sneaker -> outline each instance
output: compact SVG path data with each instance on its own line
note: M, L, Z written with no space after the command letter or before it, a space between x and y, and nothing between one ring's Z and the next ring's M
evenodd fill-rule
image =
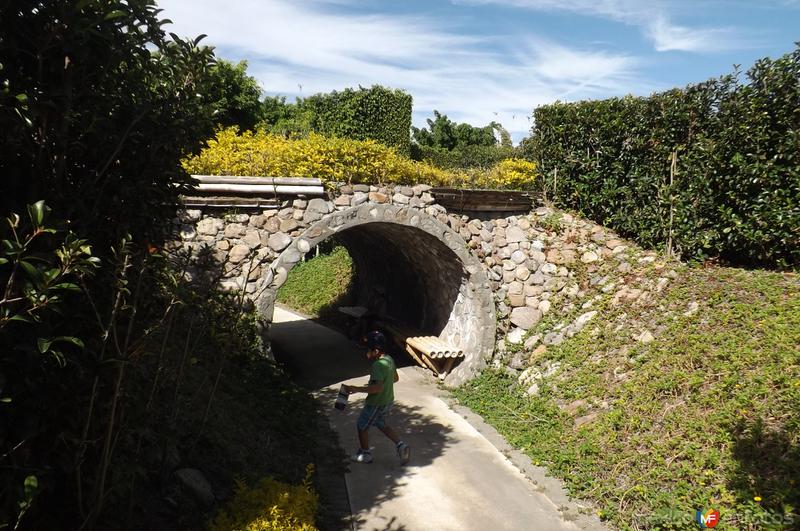
M372 455L370 450L364 450L359 448L357 452L351 456L351 460L355 462L367 464L373 461Z
M405 465L409 462L411 453L410 446L404 442L400 442L397 446L397 453L401 460L401 464Z

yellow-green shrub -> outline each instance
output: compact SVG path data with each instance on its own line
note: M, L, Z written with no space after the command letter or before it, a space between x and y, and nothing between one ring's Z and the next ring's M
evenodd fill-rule
M287 138L262 131L238 133L235 127L218 131L215 138L208 141L208 146L197 155L184 160L182 165L190 174L213 175L279 176L316 177L326 183L335 182L374 184L427 184L435 186L496 188L503 189L531 189L536 175L536 163L516 158L503 160L487 171L474 169L467 172L441 169L424 162L414 161L400 155L393 149L372 140L355 140L324 136L314 133L302 138Z
M512 189L521 189L523 190L532 189L537 173L536 163L523 159L515 158L511 158L502 161L493 167L487 176L489 181L487 184L493 188Z
M313 465L308 465L305 480L299 485L289 485L270 478L263 478L253 488L249 487L243 482L237 481L233 498L212 521L209 527L211 531L317 531L314 524L318 503L318 497L312 485Z
M448 186L462 180L462 176L455 172L439 169L427 164L413 161L400 155L393 149L371 140L362 141L323 136L312 132L305 138L288 139L263 132L245 132L240 135L234 127L220 131L199 154L183 161L184 168L191 174L222 175L280 176L315 177L327 182L339 182L377 184L393 183L398 184L426 183L433 185Z

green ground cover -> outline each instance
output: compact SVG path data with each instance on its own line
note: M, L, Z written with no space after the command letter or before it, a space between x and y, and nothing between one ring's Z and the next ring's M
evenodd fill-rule
M330 253L323 253L295 266L290 273L284 285L279 289L277 301L312 317L317 317L325 314L327 310L346 297L354 271L352 259L344 247L337 246Z
M658 305L643 309L606 307L604 319L561 345L549 347L538 362L558 369L539 382L539 393L529 398L504 371L491 370L454 392L460 401L484 417L510 441L564 482L571 494L594 501L599 515L611 524L626 529L682 529L692 527L696 510L716 509L722 514L718 529L784 529L799 525L800 478L800 280L797 275L724 268L686 269ZM637 310L637 319L650 322L658 332L652 343L638 343L618 331L617 323Z

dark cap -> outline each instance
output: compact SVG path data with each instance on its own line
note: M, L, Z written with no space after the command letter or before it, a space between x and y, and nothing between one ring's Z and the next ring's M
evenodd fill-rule
M371 349L375 349L384 350L386 347L386 338L382 332L378 331L372 331L367 334L366 338L366 342L367 348Z

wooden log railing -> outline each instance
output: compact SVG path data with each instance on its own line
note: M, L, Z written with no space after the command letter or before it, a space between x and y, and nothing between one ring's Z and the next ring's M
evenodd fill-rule
M280 204L279 196L299 196L304 197L321 196L325 193L322 181L317 178L282 177L232 176L219 176L191 175L194 182L195 194L181 197L182 205L189 206L235 207L264 208L278 208Z

